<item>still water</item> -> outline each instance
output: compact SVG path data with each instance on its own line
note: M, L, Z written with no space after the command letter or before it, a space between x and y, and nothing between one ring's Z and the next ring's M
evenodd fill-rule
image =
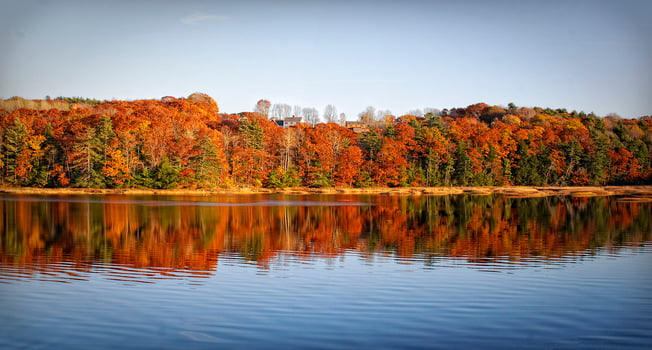
M499 195L424 197L325 195L250 195L203 197L165 196L38 196L0 195L0 348L344 348L650 348L652 338L652 204L621 201L615 197L587 198L550 197L509 199Z

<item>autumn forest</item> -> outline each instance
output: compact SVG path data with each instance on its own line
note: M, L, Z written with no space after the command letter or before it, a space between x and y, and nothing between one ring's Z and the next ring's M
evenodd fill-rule
M316 118L305 116L306 123L282 127L272 120L269 101L261 100L263 108L236 114L220 113L216 102L205 94L193 94L186 98L165 97L159 100L105 101L82 99L26 100L15 98L0 101L0 185L26 187L156 188L165 189L180 188L291 187L369 187L432 186L569 185L643 184L651 182L652 118L624 119L614 115L600 117L590 113L536 107L496 106L479 103L465 107L430 111L397 117L387 113L360 112L357 130L342 122L316 123Z

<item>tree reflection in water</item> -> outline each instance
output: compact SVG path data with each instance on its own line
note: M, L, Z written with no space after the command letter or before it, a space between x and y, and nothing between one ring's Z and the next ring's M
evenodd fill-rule
M516 263L533 259L545 263L591 253L597 249L615 250L652 240L652 204L620 202L614 197L579 198L555 197L510 199L500 195L478 196L406 197L400 196L319 196L291 197L260 195L249 197L209 197L210 202L190 202L208 198L164 198L156 202L149 198L134 200L129 197L60 197L8 196L0 198L0 262L5 265L18 265L36 268L68 261L81 270L106 264L138 268L159 268L167 272L179 270L199 274L215 270L221 254L235 254L264 268L273 264L276 257L290 255L297 259L313 259L319 257L335 257L350 251L357 251L364 256L385 253L402 259L424 261L427 265L438 259L460 259L471 264L480 265L499 260ZM300 205L301 201L310 201L310 205Z

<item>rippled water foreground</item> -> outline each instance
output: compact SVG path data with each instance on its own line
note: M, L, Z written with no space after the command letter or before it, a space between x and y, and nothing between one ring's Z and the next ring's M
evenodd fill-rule
M81 196L0 196L0 348L182 348L472 348L647 348L652 341L652 204L620 202L615 197L510 199L500 196L395 197L391 196L299 196L269 195L198 197Z

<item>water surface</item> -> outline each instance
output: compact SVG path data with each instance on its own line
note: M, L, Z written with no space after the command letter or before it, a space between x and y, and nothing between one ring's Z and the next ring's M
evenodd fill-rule
M648 203L619 202L616 197L511 199L496 195L476 196L413 197L349 195L266 195L195 197L173 196L0 196L0 348L217 348L647 348L652 342L652 206Z

